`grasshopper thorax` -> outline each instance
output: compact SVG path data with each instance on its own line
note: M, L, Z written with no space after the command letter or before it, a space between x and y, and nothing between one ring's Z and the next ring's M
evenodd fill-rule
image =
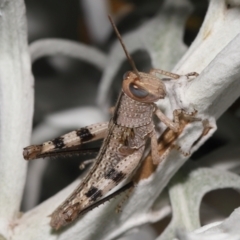
M124 74L122 88L124 93L131 98L135 100L140 102L149 103L156 102L157 100L165 98L166 94L166 89L164 83L158 78L153 75L141 72L138 72L138 77L135 72L129 71L128 72ZM140 75L140 80L139 78Z

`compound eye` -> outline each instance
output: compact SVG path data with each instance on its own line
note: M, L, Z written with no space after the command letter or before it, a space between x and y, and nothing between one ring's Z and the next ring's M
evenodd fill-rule
M124 72L123 79L124 80L126 80L128 77L130 72L128 70L125 74Z
M129 89L133 95L139 98L146 98L144 97L148 96L149 92L144 89L138 87L136 84L132 83L129 85Z

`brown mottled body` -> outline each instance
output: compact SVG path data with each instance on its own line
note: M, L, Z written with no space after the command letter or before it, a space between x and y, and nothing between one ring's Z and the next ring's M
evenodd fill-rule
M72 132L40 145L36 145L30 146L24 149L24 158L30 160L38 157L52 155L59 152L66 151L82 144L105 136L104 141L94 164L82 182L77 188L52 214L51 225L55 230L68 224L78 217L84 210L106 195L109 191L125 179L129 178L134 172L139 165L145 146L147 139L151 137L152 149L154 149L157 139L152 118L154 113L169 127L176 132L178 128L177 124L177 120L175 124L165 116L156 106L154 102L166 96L165 87L162 81L154 75L156 69L149 74L138 72L138 76L132 72L128 72L125 76L123 82L123 89L116 104L113 116L107 127L107 123L92 125ZM155 165L159 162L158 157L158 153L152 151L152 155Z
M111 189L117 185L124 179L130 176L138 166L142 156L145 146L146 140L152 132L154 127L152 120L152 115L155 108L153 104L140 103L128 97L126 94L122 93L119 100L120 104L115 109L115 115L110 122L108 132L106 137L94 164L88 174L77 188L65 202L58 207L52 214L51 226L56 229L57 229L73 221L81 212L83 210L107 194Z
M80 184L70 196L52 213L50 225L56 230L72 222L82 213L84 213L100 200L102 200L109 192L112 189L125 179L131 177L139 165L145 146L147 139L151 139L152 160L156 166L162 159L157 150L157 137L152 119L153 113L168 127L174 132L178 132L179 126L178 111L174 111L174 121L169 120L154 103L160 99L166 98L166 89L163 81L154 75L158 74L162 74L174 79L180 78L179 75L156 69L152 70L148 73L138 72L126 49L114 24L112 23L122 45L128 59L133 67L133 71L127 72L124 76L121 93L114 109L113 116L109 123L95 124L69 133L40 145L33 145L25 148L23 153L25 160L30 160L41 157L57 155L73 151L77 152L80 147L80 145L104 137L104 141L93 166Z

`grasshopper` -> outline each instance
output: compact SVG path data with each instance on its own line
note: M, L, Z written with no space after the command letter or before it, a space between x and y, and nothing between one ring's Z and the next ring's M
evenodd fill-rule
M127 58L132 66L133 70L126 73L123 78L122 89L114 109L113 116L109 122L95 124L76 130L50 141L48 141L40 145L32 145L24 148L23 156L26 160L30 160L42 157L58 155L73 151L78 151L80 145L98 139L105 138L93 165L78 187L73 192L51 215L51 219L50 226L56 230L72 222L80 215L93 207L90 207L101 202L111 190L124 180L128 181L140 164L147 140L151 138L151 151L153 163L157 164L162 160L157 150L157 137L154 124L152 118L154 113L168 128L177 133L179 126L179 110L173 111L174 121L170 120L154 103L160 99L164 99L166 95L166 89L162 80L155 75L159 73L174 79L178 79L180 75L160 70L154 69L147 73L138 71L132 59L128 53L120 35L110 16L109 18L111 23L119 39Z

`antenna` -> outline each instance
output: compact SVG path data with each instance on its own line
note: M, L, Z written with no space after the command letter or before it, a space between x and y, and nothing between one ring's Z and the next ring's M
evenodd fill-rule
M113 28L114 29L117 36L121 44L127 58L129 62L133 69L133 70L138 77L140 81L141 78L139 72L137 69L135 64L133 60L129 54L126 48L124 42L123 44L123 40L114 22L113 21L113 20L109 14L108 17Z

